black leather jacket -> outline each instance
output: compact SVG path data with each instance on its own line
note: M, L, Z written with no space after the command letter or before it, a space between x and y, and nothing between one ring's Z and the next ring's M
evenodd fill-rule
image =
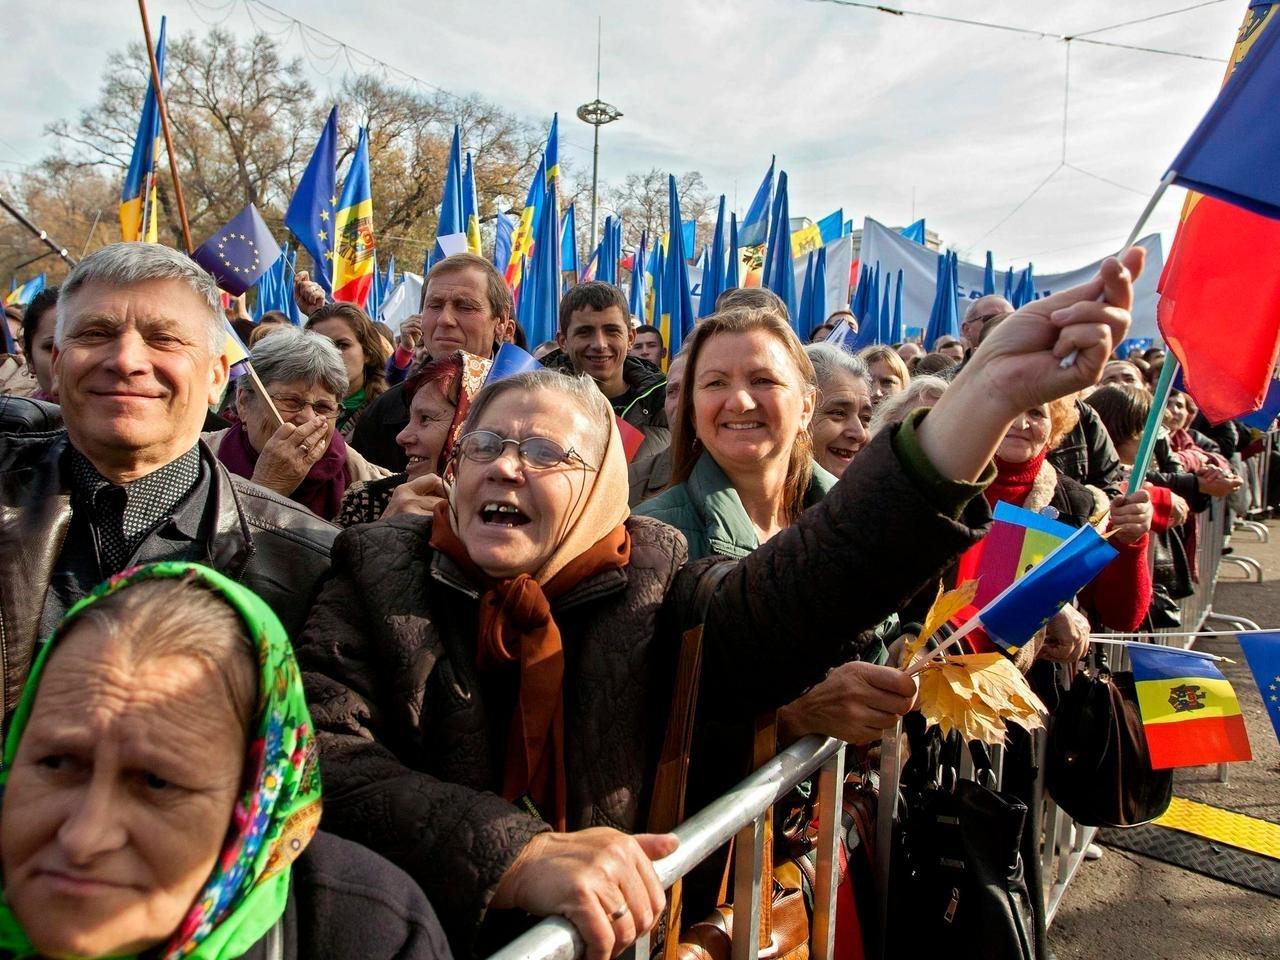
M3 665L2 696L5 719L12 714L27 676L38 638L40 620L51 577L72 521L71 487L61 465L70 440L64 430L40 433L0 433L0 659ZM229 473L201 442L202 455L212 471L212 503L206 517L213 518L205 563L258 593L274 609L291 637L299 633L318 589L318 581L328 571L330 547L339 530L302 507Z

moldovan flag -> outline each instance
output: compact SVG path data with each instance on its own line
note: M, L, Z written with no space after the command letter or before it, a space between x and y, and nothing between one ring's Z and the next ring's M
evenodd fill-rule
M1280 161L1280 120L1275 111L1275 95L1280 86L1280 27L1275 26L1275 4L1254 2L1250 5L1220 94L1169 170L1173 182L1191 190L1159 286L1158 322L1165 339L1182 365L1186 386L1210 421L1221 422L1258 409L1264 400L1280 345L1280 216L1280 182L1274 173Z
M1133 645L1129 650L1139 707L1153 770L1250 760L1252 756L1239 703L1232 688L1213 661L1190 651Z
M333 296L335 301L350 302L363 309L371 290L375 268L375 242L372 222L373 210L369 170L367 130L361 127L355 153L345 181L335 218L335 251L333 277Z

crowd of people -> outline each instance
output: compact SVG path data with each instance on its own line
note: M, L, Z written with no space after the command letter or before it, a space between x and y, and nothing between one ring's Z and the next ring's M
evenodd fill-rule
M304 327L275 315L247 333L253 372L232 379L224 349L226 314L216 282L182 253L157 245L124 242L87 255L60 285L7 316L24 356L8 358L0 407L0 627L5 735L0 814L0 956L482 958L541 916L563 915L578 928L592 960L605 960L654 927L666 901L652 862L675 851L676 837L650 830L657 761L671 711L683 632L703 623L702 677L689 762L689 813L744 777L756 718L777 710L779 746L812 732L866 745L913 708L917 689L896 658L1003 500L1076 526L1100 522L1121 556L1018 655L1022 670L1080 661L1092 630L1158 626L1195 579L1197 515L1238 490L1249 438L1232 424L1209 427L1185 394L1170 400L1154 465L1136 494L1124 492L1161 354L1111 359L1127 328L1141 250L1107 261L1095 280L1015 310L998 296L972 302L959 337L849 351L797 338L780 299L763 289L728 290L671 357L657 328L636 324L618 287L590 281L564 293L556 341L538 348L541 370L488 379L497 348L521 338L505 280L484 258L458 253L428 271L420 313L394 332L298 275ZM715 890L687 885L684 914L694 918L714 906ZM629 461L618 423L644 436Z

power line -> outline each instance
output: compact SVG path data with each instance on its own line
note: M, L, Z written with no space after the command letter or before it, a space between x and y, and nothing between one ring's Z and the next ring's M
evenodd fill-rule
M1069 40L1074 40L1121 28L1165 18L1183 13L1226 2L1226 0L1201 0L1203 1L1186 7L1147 16L1076 34L1066 37Z
M813 3L824 3L902 17L911 17L1018 34L1057 41L1075 41L1096 45L1182 58L1212 62L1225 63L1225 58L1217 58L1189 53L1095 39L1086 39L1087 34L1064 35L1053 31L906 9L860 0L806 0ZM1202 3L1196 6L1168 12L1159 16L1167 16L1208 5L1208 3ZM1101 32L1127 24L1120 24L1089 33ZM1210 0L1210 2L1222 2L1222 0Z

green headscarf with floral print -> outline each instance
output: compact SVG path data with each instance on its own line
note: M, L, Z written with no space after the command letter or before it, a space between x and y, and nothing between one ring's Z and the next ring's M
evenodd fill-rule
M52 649L84 610L101 599L143 581L176 578L215 592L237 612L256 648L259 671L258 694L246 756L243 793L236 804L221 853L205 886L167 943L153 955L160 960L228 960L242 955L278 921L285 911L291 864L314 836L320 819L321 793L316 744L299 672L286 632L271 609L256 594L215 571L194 563L164 562L127 570L105 582L73 607L35 659L5 741L0 781L0 801ZM35 955L33 947L0 893L0 954L21 958Z

